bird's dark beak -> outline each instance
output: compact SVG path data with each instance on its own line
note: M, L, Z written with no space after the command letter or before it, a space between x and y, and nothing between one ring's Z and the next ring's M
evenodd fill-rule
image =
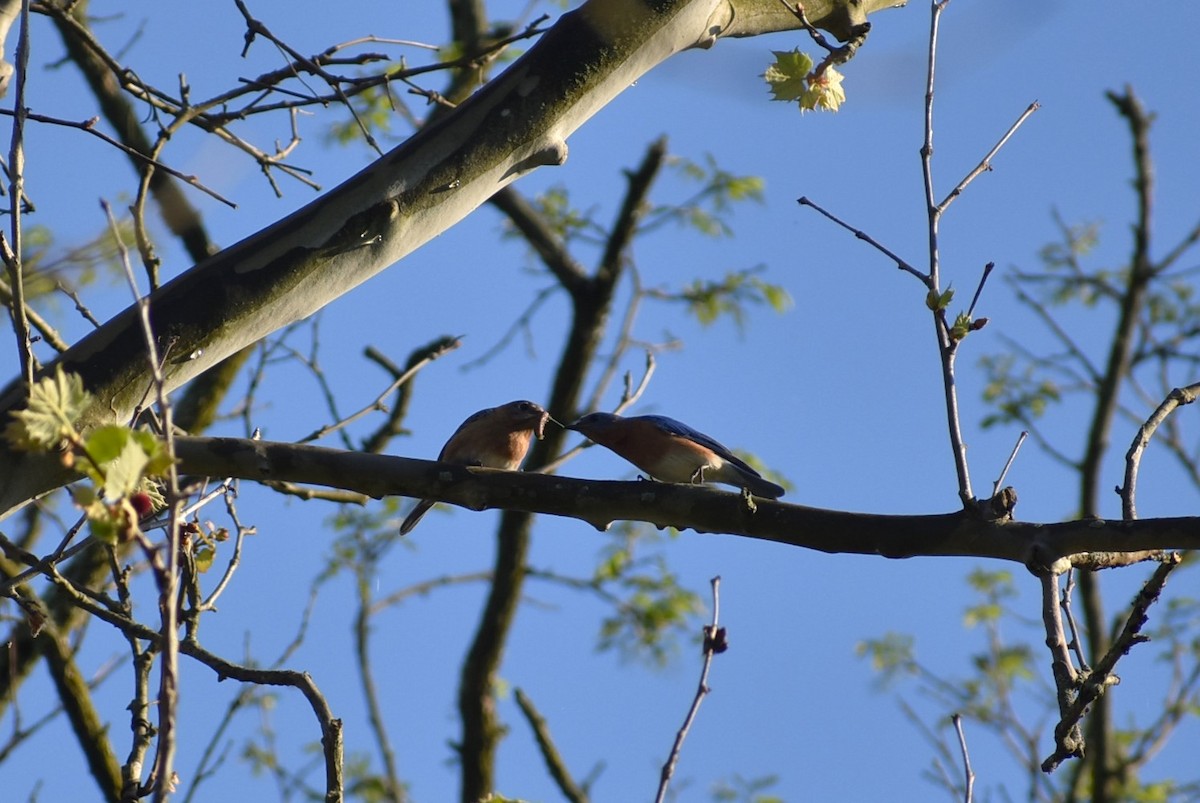
M560 425L566 430L581 432L578 426L579 422L578 420L568 425Z

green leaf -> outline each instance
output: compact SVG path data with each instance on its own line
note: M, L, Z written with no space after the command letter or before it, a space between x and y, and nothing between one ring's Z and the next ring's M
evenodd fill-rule
M1062 390L1052 379L1038 379L1036 368L1027 365L1022 373L1016 370L1016 359L1009 355L984 357L981 363L988 376L988 383L984 388L983 399L996 408L997 412L985 417L982 423L985 428L1006 423L1017 422L1027 425L1034 419L1044 414L1049 405L1062 400Z
M859 643L855 649L857 656L870 658L873 668L888 675L893 675L899 672L912 673L915 669L914 642L912 636L907 634L889 633L882 638L867 640Z
M973 663L979 671L989 676L993 682L1000 682L1009 683L1017 679L1027 679L1033 676L1030 666L1032 658L1027 645L1017 645L1009 647L1004 647L985 655L977 655L973 657Z
M89 531L92 537L98 542L113 546L118 543L118 530L116 522L110 517L106 516L93 518L89 517Z
M767 82L773 95L772 100L798 102L801 111L818 110L837 111L845 101L845 92L842 85L845 77L835 69L827 66L814 72L812 58L797 49L789 52L772 51L777 60L764 71L763 77Z
M700 324L707 326L725 316L731 317L740 330L745 324L748 305L767 303L777 312L784 312L793 305L790 296L782 286L767 283L755 275L762 268L754 268L727 273L721 280L695 280L676 293L654 292L655 297L665 300L683 302Z
M172 462L162 442L150 432L143 430L131 430L127 427L115 424L102 426L90 432L82 445L89 459L76 463L95 483L104 486L105 498L110 502L139 490L161 497L153 488L145 487L144 479L151 476L160 476L166 472Z
M103 466L104 475L104 490L105 498L111 501L128 496L140 487L144 469L149 461L149 457L139 443L129 437L119 454Z
M697 594L680 585L676 576L668 571L661 555L649 560L635 560L632 553L632 542L625 542L608 551L606 559L597 568L592 584L613 606L613 612L601 621L597 648L601 651L616 650L624 660L639 660L654 666L663 666L671 656L680 637L694 631L695 619L704 609Z
M977 567L967 576L967 583L973 590L983 593L1003 597L1015 596L1016 592L1013 582L1013 573L1007 570L988 571Z
M784 312L792 306L793 302L789 293L782 286L763 283L761 288L768 303L776 312Z
M1001 606L995 603L987 603L979 605L968 607L964 614L964 624L968 627L973 627L981 623L998 621L1003 613Z
M614 551L595 568L594 581L603 582L618 579L629 564L631 560L628 550L620 549Z
M205 545L198 548L195 552L194 559L197 571L204 573L210 570L214 562L215 556L215 551L211 546Z
M954 341L961 341L970 333L972 321L970 317L965 313L960 312L950 330L950 338Z
M88 521L90 533L96 540L109 545L115 545L119 542L121 533L124 529L127 522L125 511L121 505L108 505L98 498L93 497L90 503L83 506L83 511Z
M745 200L749 199L762 201L765 182L760 176L730 176L727 181L726 190L732 200Z
M813 66L813 61L808 55L797 50L789 51L772 51L776 59L764 72L763 77L767 82L773 95L772 101L800 101L808 90L807 77Z
M132 432L132 439L140 446L147 456L147 462L143 472L143 476L161 476L165 475L173 461L166 449L165 443L151 432L144 430L136 430Z
M96 501L96 492L93 486L85 484L81 484L71 488L71 492L72 502L77 506L83 509L87 508Z
M132 219L127 216L118 220L115 230L106 223L98 233L80 242L57 243L53 232L48 226L35 226L24 231L22 238L22 262L24 270L24 287L27 300L37 299L41 303L55 309L59 306L58 288L65 283L71 285L77 290L95 283L106 272L114 275L123 269L120 257L122 242L131 242L134 237Z
M79 418L91 403L92 397L85 389L81 378L74 374L65 374L59 365L54 375L43 378L34 384L30 392L29 402L26 409L12 413L15 420L6 430L6 437L15 448L47 450L58 447L63 440L77 437L75 425Z
M931 288L927 293L925 302L928 309L932 311L944 310L949 305L953 298L955 290L951 287L939 295L935 289Z
M689 224L703 234L714 237L725 235L729 233L723 223L705 210L697 206L694 206L684 210L685 218Z
M112 424L100 427L90 432L84 442L84 447L91 458L99 465L103 465L117 459L130 441L131 430L125 426Z

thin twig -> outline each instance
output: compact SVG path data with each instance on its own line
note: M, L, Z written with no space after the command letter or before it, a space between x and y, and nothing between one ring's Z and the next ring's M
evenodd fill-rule
M999 151L1016 132L1019 127L1036 111L1040 108L1040 104L1035 100L1024 111L974 169L963 178L959 183L938 205L938 213L944 213L946 209L965 189L973 180L981 174L992 169L991 161Z
M995 266L994 262L989 261L985 265L975 292L970 305L966 313L968 318L972 318L977 304L986 283Z
M374 602L370 611L372 616L391 606L398 605L412 597L424 597L439 588L463 584L482 582L490 582L494 577L494 573L490 571L479 571L460 575L443 575L418 582L410 586L406 586L378 599Z
M1099 369L1094 365L1083 349L1049 311L1044 304L1018 288L1014 285L1017 300L1030 308L1043 322L1059 342L1068 350L1069 354L1080 367L1085 378L1094 385L1099 385L1102 379Z
M327 701L307 672L247 667L229 661L207 650L194 641L179 641L179 651L191 657L213 670L220 679L233 679L244 683L294 687L304 695L319 723L322 735L321 740L324 749L326 784L325 800L342 800L344 791L342 721L334 717ZM130 639L139 639L149 642L160 652L164 651L162 633L94 602L90 596L52 567L47 577L79 607L87 613L115 627ZM306 610L305 624L310 609ZM290 654L291 647L284 654Z
M719 618L719 592L720 576L711 579L713 602L713 614L712 623L704 628L703 655L702 669L697 690L683 724L677 733L668 758L662 769L655 803L663 802L684 742L704 697L711 691L706 682L714 655L725 651L728 646L725 629L718 626Z
M1167 397L1138 430L1126 455L1126 465L1124 481L1121 492L1123 519L1129 521L1137 518L1135 497L1137 480L1142 454L1159 426L1179 407L1195 402L1200 392L1200 382L1185 387L1173 389Z
M822 32L812 24L805 13L802 3L779 0L797 18L803 28L817 45L827 51L827 55L812 71L812 78L820 78L828 68L843 64L852 59L858 48L864 44L871 29L871 22L864 22L851 28L851 35L843 45L837 47L830 45Z
M528 351L530 357L535 357L532 346L532 338L528 337L531 322L542 305L562 288L557 284L540 289L535 295L533 300L496 343L478 357L462 365L460 370L465 372L487 364L491 359L503 352L519 333L525 332L527 336Z
M806 196L802 196L796 200L802 206L809 206L836 224L850 232L858 239L863 240L886 256L896 264L897 268L909 273L919 279L924 285L929 286L930 278L880 243L864 231L854 228L820 206Z
M993 488L993 497L997 494L1005 479L1021 447L1029 434L1029 430L1023 430L1020 434L1001 472L995 481Z
M589 799L586 788L579 785L570 774L553 740L546 721L522 689L516 688L514 697L534 733L540 751L551 776L566 799L572 803L587 803Z
M238 485L234 481L228 480L218 488L222 493L227 512L236 529L233 553L226 568L217 584L204 600L198 605L199 611L215 610L215 604L228 585L240 564L242 550L246 536L256 533L256 527L243 525L237 513L236 502Z
M232 208L237 209L237 204L202 183L197 176L183 173L115 139L97 128L99 117L94 117L81 121L66 120L26 111L23 116L30 121L77 129L93 135L134 159L165 172L203 192L218 201ZM0 115L14 116L14 125L17 116L12 110L0 109Z
M387 412L388 408L385 401L390 395L412 379L417 373L427 365L463 345L460 336L439 342L439 349L429 353L414 365L409 366L407 370L399 376L367 406L335 423L323 426L297 442L302 444L317 440L343 428L372 412L379 411Z
M951 718L956 731L961 751L964 768L964 803L972 803L975 777L971 764L968 749L962 724L962 716L955 712Z
M1086 657L1083 643L1072 606L1073 594L1076 586L1075 579L1077 572L1073 566L1066 574L1066 581L1062 591L1060 607L1070 633L1069 650L1073 653L1081 671L1086 673L1091 671Z
M320 500L341 504L365 505L371 501L370 497L364 494L352 491L334 489L316 488L287 482L273 481L263 481L262 485L285 496L292 496L304 501Z
M165 556L156 548L149 551L160 596L161 628L161 655L158 700L158 747L153 771L155 803L166 801L175 788L176 720L179 674L178 658L179 652L177 592L179 576L180 512L183 502L174 455L174 427L160 359L157 338L151 323L149 298L139 292L128 253L109 204L102 202L139 313L157 404L162 419L166 453L172 457L166 473L166 493L169 523L166 533Z
M299 67L320 78L330 87L338 99L349 111L368 145L382 158L383 152L374 137L341 87L341 81L326 71L312 59L307 58L278 38L260 21L252 17L242 0L235 0L235 4L244 16L248 27L243 55L244 57L255 35L261 35L275 45L277 50L291 58L295 66L294 77L303 82Z
M387 730L370 657L371 629L370 625L372 605L371 590L377 579L377 556L364 558L362 563L356 565L356 586L358 606L353 625L355 649L355 662L358 669L370 727L374 735L384 768L383 782L385 799L398 803L403 803L408 799L399 777L395 755Z
M65 285L60 280L56 284L56 288L71 299L74 304L76 311L95 328L100 328L101 322L95 317L87 306L82 301L78 293Z
M29 56L29 0L22 0L20 14L21 21L16 55L15 108L9 157L11 179L9 189L11 224L11 248L5 246L4 255L9 274L12 293L11 314L22 376L28 388L32 388L35 366L24 288L22 258L23 245L21 219L21 206L24 195L24 126L28 111L25 107L25 87Z
M131 217L135 241L149 284L148 293L154 293L160 286L160 271L161 261L155 251L152 238L146 225L145 210L146 199L151 195L152 180L156 173L156 166L148 163L139 173L139 182L134 204L130 208ZM168 141L167 136L160 136L148 155L151 158L157 158Z
M614 414L619 414L630 408L643 395L655 371L656 363L652 352L647 351L644 371L637 385L633 385L631 374L627 373L625 377L625 388L621 400L613 410ZM551 474L558 470L561 466L579 454L585 449L591 448L594 442L585 438L582 442L550 462L537 468L538 473Z
M39 333L43 341L60 353L66 350L69 346L53 326L27 304L25 314L29 322ZM0 302L10 307L14 302L13 291L7 282L0 281ZM9 247L7 241L0 231L0 256L7 265L12 264L9 260L15 260L15 255Z
M363 439L359 450L369 453L381 453L392 438L405 432L403 423L407 415L409 403L413 393L413 383L409 381L397 387L395 402L388 411L384 421L370 434ZM450 336L441 336L426 344L415 349L409 354L404 369L395 364L385 355L372 346L367 346L364 350L364 356L379 365L396 380L405 373L462 339Z
M604 361L585 406L589 410L598 409L611 384L617 375L628 351L634 346L633 331L645 292L636 265L631 262L626 271L633 285L633 291L629 294L618 332L616 346ZM645 352L648 370L653 368L654 349L646 347ZM625 370L625 394L622 401L630 396L631 374ZM641 384L643 388L648 379L645 375Z
M928 288L927 302L932 310L942 371L944 401L950 442L957 476L959 495L964 507L970 509L977 505L972 488L958 402L955 363L961 336L956 336L947 322L944 306L946 294L942 290L939 237L940 220L949 202L959 194L973 178L989 166L989 161L1037 106L1031 106L991 150L973 173L969 174L941 204L935 203L933 168L934 138L934 96L940 16L950 0L938 0L931 5L931 14L924 110L924 136L920 152L928 227L928 250L929 268L926 280ZM972 315L992 266L990 262L985 269L967 315Z

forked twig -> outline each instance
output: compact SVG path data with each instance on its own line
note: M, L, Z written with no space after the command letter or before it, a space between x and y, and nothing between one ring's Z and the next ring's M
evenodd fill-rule
M184 173L114 138L97 128L99 117L94 117L81 121L66 120L26 111L24 117L28 120L45 124L77 129L90 134L137 160L164 172L192 186L231 208L237 208L237 204L200 182L197 176ZM0 109L0 115L15 116L12 110Z
M1069 679L1059 676L1057 660L1054 665L1061 717L1055 728L1055 750L1041 765L1043 772L1051 772L1067 759L1082 755L1084 744L1079 722L1091 705L1112 686L1120 682L1114 671L1116 663L1135 645L1150 640L1140 632L1147 622L1149 607L1157 601L1170 574L1183 561L1179 553L1168 553L1136 596L1121 632L1090 672L1080 674ZM1061 636L1061 618L1058 627Z
M332 424L323 426L297 442L302 444L311 442L343 428L372 412L378 411L387 412L388 408L385 401L390 395L413 378L420 370L433 361L462 346L461 336L443 342L438 350L428 354L416 364L411 366L393 381L375 400L358 411Z

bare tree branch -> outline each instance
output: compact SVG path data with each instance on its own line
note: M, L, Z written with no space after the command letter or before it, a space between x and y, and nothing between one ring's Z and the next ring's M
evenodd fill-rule
M719 595L720 577L714 577L711 581L713 601L713 611L711 624L704 627L702 651L703 656L701 672L697 689L682 725L677 733L668 757L662 768L655 803L663 803L685 740L704 699L711 690L706 684L713 658L717 654L725 652L729 647L725 628L719 626Z
M573 779L554 743L546 721L523 690L517 687L514 695L517 703L534 733L539 749L550 773L559 789L570 803L588 803L589 797L586 790Z
M1126 522L1100 519L1045 523L981 519L964 512L910 516L842 512L758 499L751 510L741 495L708 487L641 481L629 482L586 480L524 472L513 472L246 439L179 437L176 445L182 471L195 475L228 476L257 481L279 480L352 489L376 498L397 494L418 498L431 498L475 510L499 508L576 518L602 530L615 520L644 521L658 526L752 537L835 554L852 553L895 558L925 556L971 556L1014 561L1034 568L1049 567L1062 559L1091 566L1105 554L1124 554L1144 550L1200 547L1200 517L1144 519Z

